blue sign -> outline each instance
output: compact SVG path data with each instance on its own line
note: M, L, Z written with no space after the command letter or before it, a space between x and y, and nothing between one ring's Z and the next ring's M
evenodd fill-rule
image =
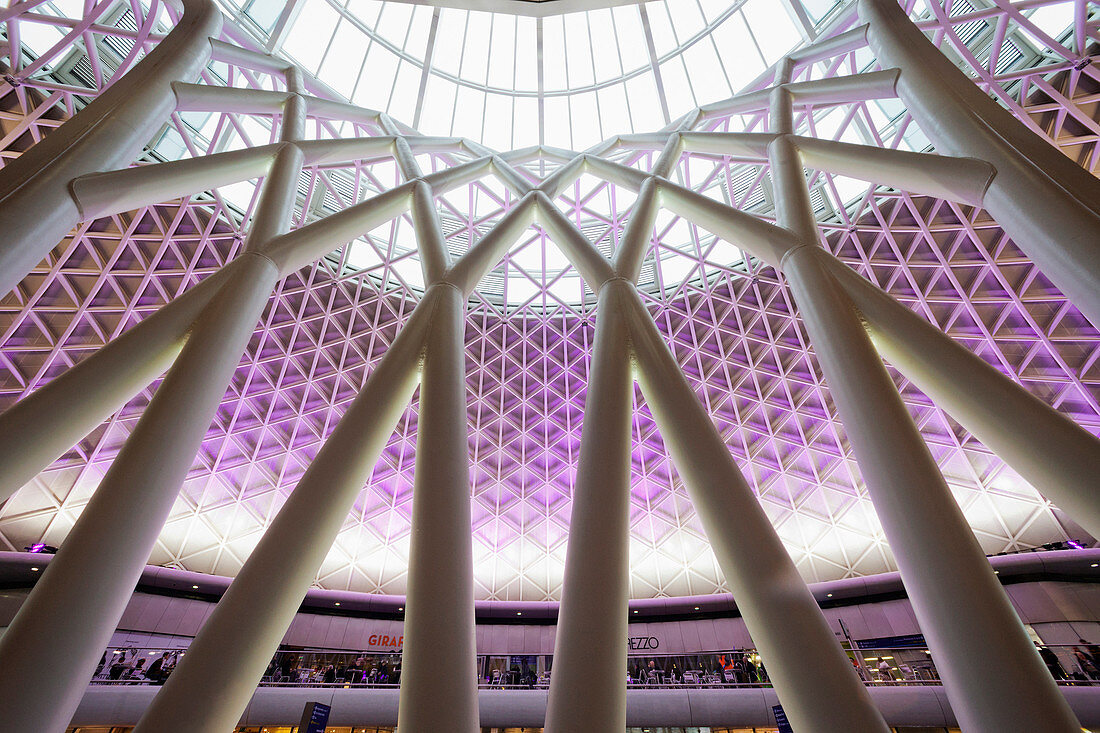
M331 706L316 702L306 703L299 727L299 733L324 733L326 728L331 710Z
M863 650L902 648L922 648L927 646L924 636L920 634L912 634L908 635L896 636L856 640L856 648Z
M776 705L772 708L779 733L793 733L793 729L789 723L784 711L781 705Z

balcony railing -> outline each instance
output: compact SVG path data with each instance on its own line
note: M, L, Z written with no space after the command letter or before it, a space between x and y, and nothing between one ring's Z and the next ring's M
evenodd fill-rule
M629 656L627 667L627 685L632 689L771 687L765 662L755 649L739 649L699 654ZM399 687L401 671L401 653L314 649L279 651L273 658L259 686L332 687ZM854 650L844 646L855 671L867 686L940 685L940 679L929 649L919 646L864 649L857 642ZM91 684L98 685L162 685L185 653L187 648L109 647ZM478 655L479 688L484 689L548 689L553 663L553 655ZM1055 681L1064 685L1100 685L1100 651L1093 645L1046 645L1038 648Z

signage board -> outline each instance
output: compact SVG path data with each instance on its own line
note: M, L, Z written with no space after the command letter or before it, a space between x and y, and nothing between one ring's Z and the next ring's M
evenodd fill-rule
M772 708L779 733L793 733L793 730L787 719L784 711L781 705L776 705Z
M923 648L927 646L925 639L922 634L912 634L908 635L855 640L857 648L862 650L879 649L904 648Z
M305 706L301 720L298 727L299 733L324 733L326 728L331 710L331 706L318 702L309 702Z

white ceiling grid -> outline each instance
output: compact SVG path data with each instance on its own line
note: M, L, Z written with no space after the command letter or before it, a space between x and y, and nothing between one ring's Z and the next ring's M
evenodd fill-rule
M880 572L894 567L832 401L787 290L770 267L664 211L642 277L648 307L806 579L813 581ZM423 285L410 222L400 218L281 282L258 327L150 561L230 576L236 572L420 297ZM559 597L594 321L592 303L577 274L534 227L471 299L466 333L476 588L479 598L545 600ZM811 171L810 178L828 248L849 265L1094 433L1100 433L1100 337L981 210ZM255 181L81 225L0 306L0 406L11 404L235 256L255 205ZM1013 3L917 3L932 33L996 96L1091 171L1100 169L1097 65L1076 67L1100 43L1094 14L1055 41L1042 29L1070 23L1084 2L1027 2L1028 15L1055 18L1030 25ZM515 19L512 41L517 52L528 27L562 25L563 49L573 36L612 21L622 52L617 59L588 56L591 69L544 79L545 120L580 109L597 121L616 84L623 88L626 128L589 122L580 141L571 121L546 143L582 147L614 132L650 132L666 123L655 100L657 68L672 118L711 98L683 86L675 63L720 49L726 22L751 22L761 3L699 5L697 21L670 18L671 4L646 4L655 57L620 36L645 31L627 20L639 5L592 12L581 18ZM635 395L631 525L632 595L637 598L725 591L720 571L640 393ZM377 73L367 103L411 122L417 109L393 96L428 77L428 100L461 108L461 100L433 85L448 83L486 100L497 94L516 110L506 139L485 128L469 136L505 150L518 142L512 131L550 130L537 112L539 80L521 68L496 91L495 44L474 83L463 56L452 70L444 54L423 69L432 8L353 0L345 9L376 33L360 52L369 66L375 44L397 59ZM1050 504L895 372L903 396L987 553L1018 549L1067 537ZM414 398L316 580L321 587L388 593L405 592L417 404ZM153 385L0 508L0 543L14 549L38 540L59 545L157 386ZM58 124L58 120L111 77L94 69L83 84L59 57L32 81L0 87L0 159L7 161ZM798 116L797 125L820 137L923 150L925 139L899 104L865 102ZM232 114L180 114L152 144L149 159L195 156L273 140L271 119ZM304 171L298 223L328 215L401 182L392 160ZM771 212L768 166L708 155L683 155L675 174L684 185L754 213ZM621 188L584 175L556 203L606 254L616 248L635 197ZM516 199L495 181L482 180L437 200L452 251L463 252L514 205ZM204 82L273 89L270 77L212 63ZM815 77L859 72L874 60L863 49L808 71ZM379 133L367 126L310 121L310 137ZM762 114L709 121L706 130L763 130ZM654 79L647 117L636 118L631 82ZM420 122L423 132L459 133L426 102ZM769 49L756 37L751 77L790 48ZM628 149L616 159L648 171L657 155ZM424 170L439 170L465 160L459 155L420 156ZM54 2L41 7L56 17L80 17L83 9ZM104 22L99 38L126 38L127 22ZM726 65L720 95L748 84ZM557 165L549 158L526 166L534 174L551 173ZM808 2L809 17L819 21L833 6ZM694 81L709 61L695 60L683 74ZM534 119L520 115L521 99L537 106ZM293 25L283 49L297 59ZM350 80L347 97L364 101ZM1022 52L1005 69L1010 47ZM311 70L324 71L323 49Z

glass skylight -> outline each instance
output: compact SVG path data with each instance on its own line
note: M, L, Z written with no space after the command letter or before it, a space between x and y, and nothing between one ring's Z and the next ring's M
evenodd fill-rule
M227 11L268 49L294 60L340 95L361 106L382 111L428 135L465 137L501 152L538 145L580 151L616 135L658 131L694 109L772 82L768 69L792 49L816 36L824 26L851 10L851 3L831 0L661 0L554 15L554 1L539 6L541 16L375 0L220 0ZM589 298L578 274L544 236L534 230L489 278L481 294L509 308L575 306ZM640 284L651 293L674 291L690 280L701 284L721 272L749 273L754 265L737 249L672 217L658 220L655 249L643 268ZM852 143L877 144L884 139L901 149L923 151L930 143L917 125L904 124L904 107L896 99L869 102L855 123L849 109L822 107L799 122L799 133ZM411 226L364 236L335 256L344 272L399 279L403 287L423 288ZM720 201L767 216L770 206L767 171L756 164L736 163L716 175L713 162L685 157L674 175ZM600 189L599 182L583 180L577 189L564 192L560 205L597 247L609 255L617 245L634 196L621 189ZM441 215L452 253L460 254L482 235L483 227L470 224L508 198L498 182L483 181L468 195L447 196ZM814 185L815 208L824 221L864 198L867 183L834 175ZM318 214L331 213L377 189L372 185L356 188L346 174L333 172L328 182L345 199L324 207L334 194L326 191ZM259 142L270 133L247 119L216 146L223 151ZM1028 9L1057 35L1072 22L1072 3ZM992 26L983 19L960 26L964 41L983 55ZM245 213L254 201L254 183L222 188L223 199ZM213 140L222 121L206 113L187 117L199 140ZM761 131L762 117L731 117L721 129ZM156 151L170 158L184 147L169 129ZM997 74L1020 62L1020 49L1010 45L998 59ZM871 68L875 58L868 48L854 52L850 72ZM948 13L953 16L974 10L966 0L954 0ZM503 0L486 1L523 14L531 7ZM912 12L921 19L935 16L925 2L918 0ZM399 182L399 172L375 166L373 175ZM822 64L807 71L810 78L836 73ZM541 177L555 165L541 161L531 171Z
M427 134L464 136L503 151L538 144L581 150L615 134L654 131L697 106L726 98L744 87L804 38L793 20L778 3L767 0L728 3L724 0L665 0L539 18L371 0L301 0L281 51L358 105L381 110ZM272 0L251 0L240 10L261 27L270 30Z

